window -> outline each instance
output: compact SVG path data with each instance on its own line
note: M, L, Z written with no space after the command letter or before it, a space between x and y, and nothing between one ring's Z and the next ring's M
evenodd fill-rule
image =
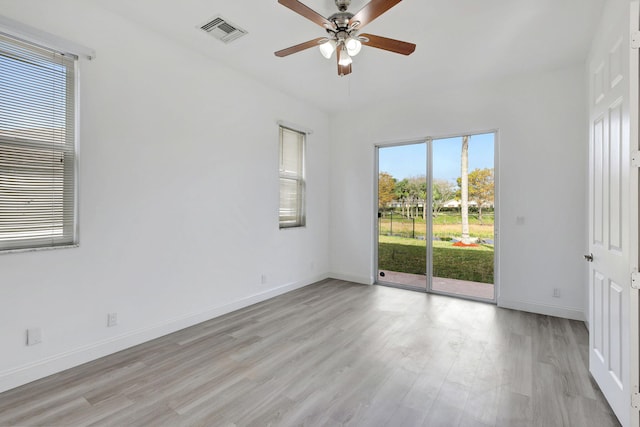
M304 155L306 134L281 126L280 129L280 147L279 151L280 157L280 193L279 220L280 228L300 227L305 225L305 220L304 197L305 192L304 169Z
M76 244L76 184L75 101L76 97L75 56L65 55L0 34L0 250L62 246Z

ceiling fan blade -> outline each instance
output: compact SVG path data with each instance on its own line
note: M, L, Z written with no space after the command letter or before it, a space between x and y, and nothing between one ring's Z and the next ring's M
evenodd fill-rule
M305 50L313 47L318 46L321 41L326 40L326 37L320 37L288 48L275 52L275 55L279 57L283 57Z
M317 24L325 28L333 28L334 26L330 21L307 6L300 2L296 0L278 0L279 3L297 13Z
M349 24L351 25L356 21L360 23L358 27L360 29L381 15L400 2L402 0L372 0L359 11L350 19Z
M350 74L352 71L352 65L351 63L347 65L341 65L340 62L341 56L343 53L341 49L337 49L336 54L337 61L338 65L338 75L341 77Z
M415 51L416 46L415 44L401 41L380 36L373 35L369 34L362 34L358 36L369 40L367 41L361 39L362 44L368 46L393 52L405 55L409 55Z

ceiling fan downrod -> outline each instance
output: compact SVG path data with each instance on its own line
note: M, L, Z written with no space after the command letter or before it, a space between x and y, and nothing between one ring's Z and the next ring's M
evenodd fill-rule
M344 12L347 10L351 2L351 0L335 0L335 3L339 11Z

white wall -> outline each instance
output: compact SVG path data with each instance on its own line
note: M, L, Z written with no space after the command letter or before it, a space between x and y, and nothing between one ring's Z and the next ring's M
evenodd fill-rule
M1 14L96 49L97 60L81 62L80 248L0 255L0 391L120 349L331 275L365 283L373 282L374 144L495 129L499 129L500 288L499 305L582 319L587 281L582 255L586 247L586 172L587 154L586 85L583 65L440 93L424 93L331 117L130 23L79 0L44 1L0 0ZM279 231L277 225L277 119L315 130L308 142L308 216L306 229ZM44 343L31 347L25 346L25 329L42 327ZM106 313L118 312L119 327L106 328ZM523 226L515 225L517 215L527 218ZM552 298L553 288L560 288L562 297ZM260 284L261 274L267 275L268 283Z
M374 222L374 144L411 140L495 129L499 132L498 190L499 216L499 305L583 320L587 280L586 269L582 256L587 247L586 178L588 143L586 112L586 87L583 63L571 68L525 76L441 93L417 93L412 97L379 104L332 118L332 165L331 268L334 276L366 283L373 282ZM516 216L525 216L525 225L516 225ZM561 298L553 298L553 288L560 288Z
M92 61L81 60L81 136L79 186L80 248L0 255L0 391L274 295L325 278L329 269L328 240L329 204L329 116L145 30L78 0L46 1L0 0L0 14L95 49L98 57ZM315 131L308 140L308 213L306 229L278 230L278 135L277 120L285 120ZM25 329L42 327L43 344L25 347ZM119 327L106 328L107 312L118 312ZM267 284L261 284L261 274L267 275Z

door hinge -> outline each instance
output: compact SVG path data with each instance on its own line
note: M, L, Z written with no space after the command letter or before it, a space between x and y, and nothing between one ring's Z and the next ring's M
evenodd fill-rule
M640 151L633 151L631 154L631 161L632 167L640 167Z
M631 404L632 408L636 409L640 409L640 393L638 393L638 387L633 387L634 391L631 396Z
M631 274L631 288L634 289L640 289L640 272L636 271L633 271Z
M633 31L631 34L631 48L634 49L639 49L640 47L640 31Z

